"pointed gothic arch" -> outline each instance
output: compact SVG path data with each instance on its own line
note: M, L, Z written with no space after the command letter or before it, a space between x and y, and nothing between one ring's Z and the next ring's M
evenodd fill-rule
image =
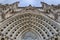
M1 33L3 33L3 34L12 38L15 40L15 39L19 38L20 35L21 35L22 31L24 31L24 29L28 28L28 29L31 28L31 29L33 28L34 30L38 32L42 40L44 39L47 40L49 38L53 36L59 32L59 26L56 25L56 26L55 26L53 21L49 21L50 19L48 19L44 15L41 14L35 14L34 13L32 14L32 13L22 13L21 15L20 13L17 14L13 16L10 18L2 22L3 25L1 25L1 30L0 29ZM53 25L52 22L53 22ZM57 27L56 27L57 26ZM3 28L3 29L2 29ZM38 35L38 34L37 35Z

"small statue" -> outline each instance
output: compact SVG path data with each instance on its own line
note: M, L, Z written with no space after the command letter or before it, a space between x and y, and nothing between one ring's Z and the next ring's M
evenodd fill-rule
M5 15L3 11L1 14L1 18L4 19L5 19Z

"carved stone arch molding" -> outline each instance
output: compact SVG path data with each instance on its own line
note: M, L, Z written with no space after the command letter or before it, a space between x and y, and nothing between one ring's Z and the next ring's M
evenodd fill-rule
M17 40L38 40L42 40L41 35L40 36L39 32L36 32L38 31L33 28L28 28L24 30L23 30L21 34L18 36ZM29 39L29 38L30 38L31 39Z
M32 13L20 13L22 14L19 13L3 21L0 26L1 26L0 29L1 33L9 37L10 38L12 38L14 40L20 40L21 38L25 38L23 36L30 33L30 34L37 36L39 38L36 40L47 40L47 39L52 37L59 32L60 28L59 30L59 25L58 24L56 25L53 24L57 24L55 22L49 19L49 18L42 14L36 13L38 14ZM29 34L28 36L30 36ZM56 28L56 26L57 26L57 27ZM35 35L35 34L36 34L37 35ZM31 35L31 37L32 37L32 36Z

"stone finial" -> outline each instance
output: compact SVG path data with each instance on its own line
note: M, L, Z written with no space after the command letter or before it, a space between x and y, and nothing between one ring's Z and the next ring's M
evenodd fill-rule
M24 9L29 10L33 10L35 9L31 6L33 5L30 5Z
M43 4L48 5L47 3L43 2L40 3L42 4L45 5Z
M28 8L32 8L32 7L31 3L28 7Z
M17 7L18 7L19 1L16 2L12 4L15 5Z
M32 7L31 3L29 6L30 7Z
M49 5L47 3L43 2L41 2L43 8L47 8Z

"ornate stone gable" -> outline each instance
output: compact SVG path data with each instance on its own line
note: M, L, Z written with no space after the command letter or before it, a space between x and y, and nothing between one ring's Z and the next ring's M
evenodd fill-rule
M60 23L59 23L54 20L53 20L46 15L47 13L45 15L45 11L41 11L41 9L44 10L43 8L39 8L33 7L30 5L26 7L21 8L20 6L20 8L16 6L19 2L15 2L17 3L14 3L10 5L7 6L10 7L2 12L6 15L4 16L3 15L1 11L1 15L2 14L1 16L2 17L3 16L4 18L5 16L5 19L3 18L4 20L0 22L0 40L58 40L56 39L60 40L59 38L60 36ZM49 5L48 8L49 10L51 7L49 9ZM11 7L11 5L12 5L12 6ZM13 9L13 7L14 7L14 8ZM39 11L39 9L40 9L40 10ZM12 13L12 11L13 11L13 12ZM8 16L10 17L7 17Z

